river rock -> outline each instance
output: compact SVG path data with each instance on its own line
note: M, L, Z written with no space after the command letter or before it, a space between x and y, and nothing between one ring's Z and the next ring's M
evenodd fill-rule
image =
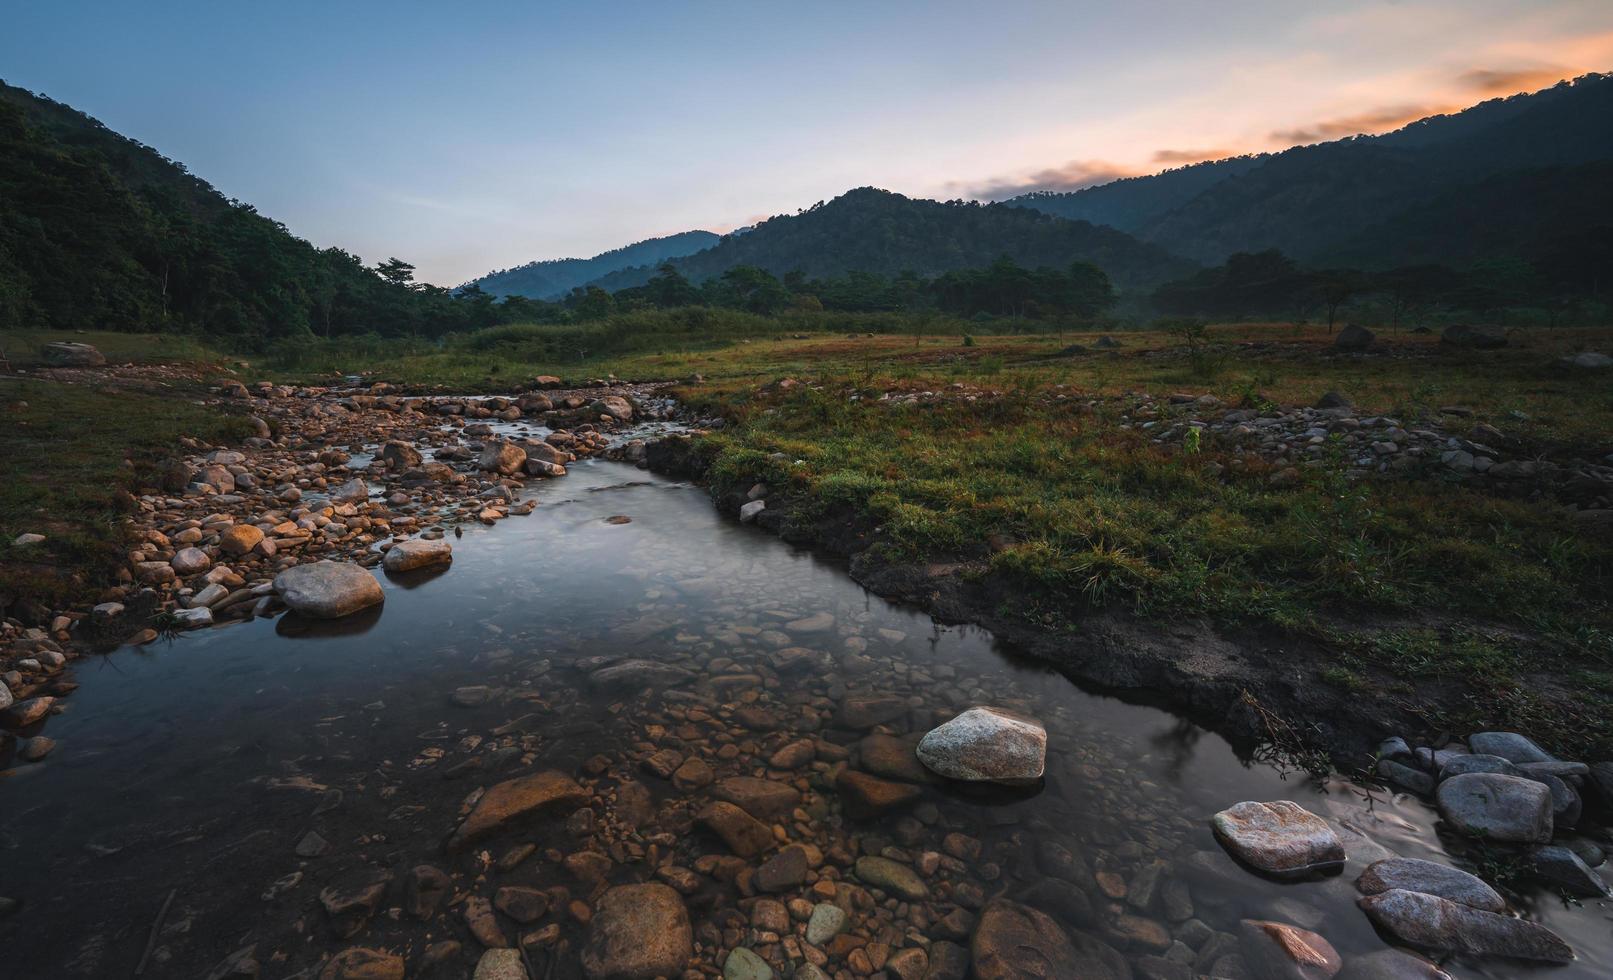
M1441 782L1435 797L1442 817L1461 833L1481 836L1501 841L1529 843L1546 843L1551 840L1553 828L1553 806L1551 790L1545 784L1528 779L1496 773L1466 773Z
M1336 980L1452 980L1452 976L1424 958L1399 950L1386 949L1350 958Z
M846 911L830 903L819 903L813 907L809 917L805 934L808 942L816 946L823 946L836 936L845 931L849 924L849 918Z
M983 911L971 945L973 976L983 980L1049 980L1053 978L1079 978L1083 980L1129 980L1133 973L1123 956L1111 947L1081 932L1068 933L1048 916L1032 908L999 897L988 903Z
M418 466L423 462L423 457L410 443L400 440L389 440L383 445L376 458L386 463L390 472L397 473L411 467Z
M893 721L907 713L908 705L904 698L881 695L848 695L840 704L839 719L843 727L860 730Z
M848 768L841 771L835 783L845 814L857 819L867 819L916 802L922 794L922 790L914 785L886 780Z
M1477 877L1458 869L1427 860L1397 857L1377 861L1368 866L1356 880L1356 889L1365 895L1374 895L1397 889L1438 896L1479 910L1501 913L1506 911L1506 902L1492 887Z
M912 901L924 900L929 896L929 889L915 871L905 864L886 858L874 856L864 856L857 859L854 867L857 878L873 887L877 887Z
M350 938L362 929L379 906L392 877L389 873L372 870L363 872L323 889L318 897L330 920L332 930L338 938Z
M804 883L811 868L811 859L805 847L799 844L793 844L784 848L756 869L753 878L755 887L762 892L779 893L791 890Z
M1472 735L1467 741L1472 753L1497 756L1514 763L1527 763L1555 761L1552 756L1526 736L1510 732L1485 732Z
M719 836L737 856L744 858L752 858L770 849L775 842L769 826L757 820L738 806L725 801L714 801L702 809L695 819Z
M1533 869L1536 875L1562 888L1571 895L1588 898L1602 898L1613 897L1606 882L1599 873L1587 865L1580 857L1567 847L1554 845L1537 847L1530 852Z
M471 980L528 980L528 975L520 951L512 948L491 948L485 950L479 959Z
M309 564L298 565L281 572L273 581L274 590L292 611L311 618L332 619L348 615L384 601L384 595L380 585L371 573L358 565L323 560Z
M957 780L1022 784L1040 780L1045 770L1047 732L1035 720L993 707L976 707L964 712L926 734L917 747L917 758L938 775Z
M505 781L488 789L477 802L470 813L446 842L449 850L458 850L477 838L502 830L518 820L543 813L568 813L588 804L589 793L564 773L550 770Z
M360 947L351 947L340 952L325 964L318 975L319 980L402 980L405 976L405 964L403 958L389 951Z
M753 816L763 820L781 819L789 815L799 801L801 795L789 784L756 777L735 776L718 781L713 788L713 795L718 799L738 806Z
M775 973L770 965L756 953L746 947L737 947L730 950L724 963L723 980L774 980Z
M445 539L432 539L414 538L396 544L386 552L383 565L386 571L396 573L406 572L428 566L452 562L452 545Z
M355 503L367 500L369 495L369 488L363 479L355 477L330 492L329 499L334 503Z
M614 395L606 395L599 398L590 403L588 407L589 412L599 415L607 415L620 421L626 422L631 420L633 416L633 408L626 398Z
M1575 958L1572 950L1560 937L1534 922L1479 910L1440 897L1399 889L1361 898L1358 902L1375 924L1408 944L1426 949L1478 955L1490 955L1557 963L1569 963Z
M211 559L204 550L194 547L186 547L178 551L170 563L177 575L185 576L207 571L211 566Z
M638 690L648 687L663 688L685 683L692 679L693 673L686 668L650 660L630 659L599 668L589 674L589 682L593 687L620 691Z
M1473 772L1477 773L1492 772L1521 777L1522 773L1513 763L1499 756L1486 754L1468 754L1454 757L1446 761L1439 770L1439 778L1443 780L1467 773Z
M1289 800L1270 802L1242 802L1212 817L1212 827L1217 838L1237 859L1259 871L1278 876L1294 876L1341 866L1346 858L1342 842L1326 821Z
M1256 975L1264 980L1329 980L1342 969L1342 959L1332 945L1317 933L1280 922L1245 919L1239 923L1240 948L1244 958Z
M681 897L669 886L658 883L612 886L600 899L592 920L589 938L581 958L586 975L592 980L652 980L657 977L680 977L693 951L693 934L687 910Z
M1346 351L1359 351L1366 350L1371 345L1375 338L1375 334L1369 329L1353 324L1348 324L1341 329L1334 340L1334 347L1339 350Z
M222 531L219 538L219 548L228 555L239 556L247 554L254 550L265 538L264 532L255 526L248 524L236 524Z
M857 764L858 768L882 777L908 783L928 783L934 781L934 776L919 760L916 753L917 740L910 738L902 738L875 732L863 738L856 745Z
M512 475L522 470L527 457L526 451L512 442L489 442L482 451L478 460L478 467L483 470L496 472L502 475Z

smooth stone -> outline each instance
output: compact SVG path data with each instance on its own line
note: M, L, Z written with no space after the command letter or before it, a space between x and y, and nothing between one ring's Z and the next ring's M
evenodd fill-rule
M1469 749L1475 754L1484 754L1498 756L1514 763L1545 762L1556 760L1530 739L1520 734L1508 732L1484 732L1472 735L1468 740Z
M1456 757L1447 761L1440 770L1439 778L1443 780L1467 773L1497 773L1514 776L1523 774L1514 764L1499 756L1484 754L1471 754Z
M845 930L849 924L849 918L846 912L837 906L827 903L819 903L813 907L806 929L806 940L814 946L822 946Z
M669 687L685 683L693 678L693 673L686 668L654 661L639 659L630 659L599 668L589 674L589 683L596 688L621 691L636 690L648 687Z
M447 846L450 851L458 850L477 838L496 832L523 818L545 812L568 813L588 804L590 794L567 775L551 770L505 781L488 789L477 802L470 813L450 837Z
M760 820L775 820L787 817L800 800L800 793L787 783L754 777L736 776L721 780L714 784L712 792L717 799L734 804Z
M868 884L913 901L928 899L929 888L913 869L897 861L875 856L864 856L857 859L854 868L857 877Z
M1573 951L1560 937L1535 922L1478 910L1440 897L1397 889L1377 895L1363 897L1357 901L1374 923L1406 943L1422 948L1475 955L1491 955L1566 964L1574 959Z
M757 889L764 892L775 893L788 891L804 883L810 868L810 858L804 846L795 844L784 848L755 870L753 881Z
M1265 873L1282 876L1295 875L1341 866L1347 860L1342 842L1326 821L1290 801L1242 802L1212 817L1212 827L1217 838L1233 855L1247 865Z
M1452 980L1451 976L1436 965L1422 958L1400 950L1384 949L1363 955L1351 957L1335 980Z
M1409 791L1423 795L1431 795L1436 785L1435 778L1427 773L1390 759L1381 759L1377 765L1377 774L1388 781Z
M1562 888L1570 894L1582 898L1602 898L1613 897L1613 893L1601 875L1586 864L1575 852L1564 846L1553 845L1533 848L1530 854L1533 869L1536 875Z
M910 783L925 783L934 781L933 775L918 759L916 752L917 740L876 733L865 737L856 744L857 768L885 778Z
M1502 841L1545 844L1551 840L1553 825L1553 793L1545 784L1524 778L1495 773L1466 773L1444 781L1438 788L1436 798L1441 816L1459 832Z
M914 803L922 796L922 789L914 785L886 780L848 768L841 771L835 783L845 813L856 819L867 819Z
M995 707L977 707L968 710L927 733L919 743L915 754L924 765L941 776L962 781L983 781L1022 784L1040 779L1045 771L1047 736L1045 729L1033 719Z
M1125 959L1118 951L1085 933L1066 930L1040 911L999 897L986 904L971 943L973 976L981 980L1034 980L1060 978L1076 980L1128 980L1133 974Z
M434 565L452 562L452 545L445 539L432 540L416 538L397 543L386 552L382 565L387 572L400 573Z
M730 950L724 963L723 976L724 980L774 980L775 974L770 965L750 949L743 947L737 947Z
M405 964L403 958L388 951L359 947L352 947L342 951L325 964L318 976L320 980L403 980L405 973Z
M1245 961L1253 968L1257 976L1278 980L1329 980L1342 969L1342 959L1335 949L1325 938L1314 932L1281 922L1245 919L1239 923L1240 948Z
M582 964L589 980L652 980L657 976L680 977L693 953L693 934L685 902L672 887L658 883L613 886L601 897L594 913L587 943L581 955Z
M1367 867L1356 881L1356 889L1365 895L1374 895L1397 889L1438 896L1477 909L1498 913L1506 912L1506 902L1491 886L1475 876L1461 870L1427 860L1395 857L1375 862Z
M318 619L332 619L344 616L383 602L385 594L376 579L368 570L354 564L322 560L309 564L297 565L280 573L273 581L273 588L290 609L301 615Z
M725 801L714 801L701 810L696 817L697 821L707 827L719 836L735 854L742 858L753 858L772 848L775 842L770 828L736 805Z
M484 951L475 968L472 980L528 980L528 975L520 951L513 948L492 948Z

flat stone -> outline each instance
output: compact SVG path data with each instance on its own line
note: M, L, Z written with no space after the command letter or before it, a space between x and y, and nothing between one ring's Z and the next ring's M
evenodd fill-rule
M1520 769L1511 762L1499 756L1484 754L1470 754L1453 758L1445 762L1439 772L1439 778L1443 780L1467 773L1498 773L1515 776L1523 775Z
M309 564L297 565L282 572L273 579L273 589L292 611L307 617L319 619L332 619L342 617L383 602L384 594L379 583L370 572L358 565L323 560Z
M589 980L652 980L657 977L680 977L693 953L693 933L683 898L669 886L657 883L612 886L600 899L593 916L588 941L580 957Z
M852 729L865 729L893 721L907 713L908 707L906 699L897 697L876 695L853 695L845 698L840 705L839 717L840 725Z
M519 923L525 924L533 922L543 917L548 911L550 900L548 892L536 888L521 886L506 886L498 889L494 896L493 906Z
M743 947L737 947L730 950L724 963L723 976L724 980L774 980L775 973L769 964L750 949Z
M807 924L806 940L814 946L822 946L841 933L845 931L849 924L849 915L842 909L830 903L819 903L813 907Z
M700 811L696 819L719 836L737 856L744 858L752 858L765 852L773 847L775 842L770 828L736 805L725 801L713 801Z
M1300 875L1341 866L1347 858L1342 843L1326 821L1290 801L1242 802L1212 817L1212 827L1217 838L1228 851L1245 864L1265 873L1280 876Z
M1573 951L1560 937L1535 922L1479 910L1436 896L1396 889L1381 894L1360 898L1358 903L1376 925L1408 944L1421 948L1475 955L1489 955L1564 964L1574 960Z
M795 788L786 783L755 777L736 776L723 779L714 784L712 792L717 799L734 804L760 820L775 820L787 817L799 802L800 794Z
M1082 980L1128 980L1133 974L1125 959L1118 951L1085 933L1066 930L1040 911L999 897L986 905L971 943L973 976L981 980L1035 980L1059 978L1078 978Z
M866 736L856 744L857 764L858 768L882 777L908 783L922 783L933 782L934 776L919 760L916 753L917 740L902 738L881 733L875 733Z
M1043 726L1033 719L995 707L977 707L968 710L927 733L919 743L916 753L922 763L937 774L955 780L1023 784L1038 781L1045 771L1047 734Z
M387 951L361 947L352 947L339 952L322 968L318 976L320 980L402 980L405 976L405 964L402 957Z
M452 559L452 545L445 539L429 539L416 538L397 543L388 550L383 560L383 567L387 572L400 573L434 565L450 563Z
M811 863L806 848L799 844L793 844L784 848L755 870L753 881L757 889L764 892L777 893L792 890L805 882Z
M448 850L458 850L477 838L502 830L521 819L544 813L569 813L587 804L590 798L588 792L563 773L551 770L502 782L488 789L449 839Z
M1537 876L1561 888L1572 895L1585 898L1602 898L1613 897L1613 892L1599 873L1587 865L1576 853L1564 846L1553 845L1533 848L1530 853L1533 870Z
M911 867L896 861L876 856L864 856L857 859L854 867L857 878L870 885L913 901L926 899L930 892L925 883Z
M1427 773L1391 759L1380 759L1377 765L1377 774L1384 779L1404 789L1423 795L1431 795L1437 785L1434 777Z
M1436 799L1441 816L1460 833L1503 841L1529 843L1546 843L1551 840L1553 828L1553 807L1551 790L1545 784L1528 779L1496 773L1466 773L1443 781L1437 790Z
M1383 949L1371 953L1351 957L1336 980L1453 980L1452 976L1427 960L1401 950Z
M848 768L842 770L836 780L835 786L846 814L856 819L871 818L914 803L922 796L922 790L918 786L886 780Z
M338 938L350 938L362 929L378 907L392 878L389 873L372 870L358 873L322 890L318 897L329 918L332 930Z
M1479 878L1461 870L1427 860L1396 857L1374 862L1366 868L1356 881L1356 889L1365 895L1374 895L1398 889L1438 896L1480 910L1498 913L1506 912L1506 902L1493 888Z
M1335 949L1325 938L1314 932L1281 922L1245 919L1238 924L1241 954L1258 976L1284 980L1329 980L1342 969L1342 959Z
M688 682L694 675L689 669L675 665L640 659L631 659L602 667L589 674L589 683L596 688L621 691L642 689L648 687L660 688L674 686Z

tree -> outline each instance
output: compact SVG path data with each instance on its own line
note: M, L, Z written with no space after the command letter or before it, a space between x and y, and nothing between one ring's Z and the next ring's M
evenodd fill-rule
M1311 273L1309 277L1310 288L1320 300L1326 311L1329 336L1334 333L1337 311L1363 288L1363 277L1358 271L1349 269L1323 269Z
M415 267L395 257L391 257L387 261L376 264L375 271L382 279L394 285L409 286L413 284Z

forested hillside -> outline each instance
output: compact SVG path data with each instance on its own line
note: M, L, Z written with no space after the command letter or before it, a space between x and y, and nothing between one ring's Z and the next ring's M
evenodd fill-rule
M1586 207L1553 211L1559 233L1576 237L1609 223L1609 213L1594 204L1603 198L1585 165L1613 160L1613 76L1589 75L1533 94L1493 100L1456 114L1430 117L1392 133L1297 147L1281 153L1211 162L1062 195L1028 195L1010 202L1050 214L1102 221L1204 263L1218 263L1231 254L1276 248L1304 262L1320 262L1347 255L1367 266L1386 267L1413 260L1457 261L1488 257L1536 258L1516 236L1540 221L1509 195L1516 191L1539 196L1547 171L1564 180L1559 199L1587 193ZM1471 221L1445 221L1439 216L1493 212L1505 223L1475 241Z
M1121 289L1148 288L1188 272L1195 266L1163 248L1140 242L1123 232L1082 221L1067 221L1022 208L966 202L939 202L911 198L874 188L859 188L798 214L773 217L741 235L725 236L718 246L670 263L683 275L698 283L736 267L757 267L780 277L795 271L811 278L834 277L854 271L889 276L908 271L926 277L954 270L983 267L1004 256L1026 267L1065 267L1076 261L1100 267ZM594 283L609 291L645 284L656 270L643 268L615 273Z
M368 332L433 335L494 322L487 303L457 301L444 290L412 283L412 267L393 259L368 268L359 257L337 248L318 249L245 203L229 200L176 162L69 107L0 82L0 328L187 330L223 335L249 345L311 332L325 336Z
M650 239L599 254L589 259L572 258L538 261L490 273L472 283L495 297L516 295L537 299L560 299L572 289L590 283L618 270L644 266L656 266L669 259L683 257L713 246L720 241L720 236L710 232L697 230L659 238Z

